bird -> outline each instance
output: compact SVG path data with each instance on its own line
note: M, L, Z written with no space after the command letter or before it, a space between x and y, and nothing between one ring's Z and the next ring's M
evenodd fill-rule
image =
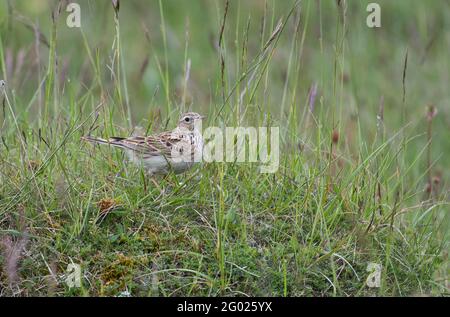
M194 112L188 112L182 114L175 129L147 136L113 137L105 139L89 136L82 137L83 140L91 143L107 145L124 149L131 162L143 167L150 176L159 175L166 175L172 171L176 174L184 173L191 168L195 162L200 161L203 148L203 140L201 132L201 121L206 117Z

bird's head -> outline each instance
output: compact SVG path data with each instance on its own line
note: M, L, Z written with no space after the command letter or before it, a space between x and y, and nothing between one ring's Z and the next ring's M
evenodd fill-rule
M202 119L206 117L194 112L187 112L189 113L184 113L181 117L178 123L178 127L187 129L193 131L198 124L200 124Z

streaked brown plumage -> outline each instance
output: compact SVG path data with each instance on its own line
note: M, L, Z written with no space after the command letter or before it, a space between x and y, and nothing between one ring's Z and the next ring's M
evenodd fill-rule
M166 174L171 171L177 173L181 173L191 168L197 158L201 157L201 153L203 146L203 140L201 134L201 121L204 117L194 112L190 112L182 115L177 126L174 130L147 136L117 137L112 137L107 140L89 136L83 137L83 140L88 141L92 143L105 144L121 148L126 150L130 160L137 164L143 164L143 167L151 174Z

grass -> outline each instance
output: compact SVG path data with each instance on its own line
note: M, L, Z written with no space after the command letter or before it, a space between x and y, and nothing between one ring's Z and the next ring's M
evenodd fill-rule
M448 295L449 174L450 166L448 73L450 69L448 58L450 10L441 9L447 4L379 0L382 10L382 28L370 29L365 25L367 1L236 1L224 2L136 1L114 9L110 2L81 1L81 28L67 28L65 7L52 1L6 2L0 6L0 67L6 84L0 115L0 235L1 243L0 296L118 296L127 292L133 296L375 296ZM280 126L280 169L274 174L260 174L257 164L234 163L204 163L184 175L172 175L159 181L158 189L139 168L126 163L120 150L88 146L79 140L88 133L104 137L131 134L136 125L150 132L173 128L179 113L189 109L208 115L207 126ZM67 266L72 263L82 265L82 285L71 289L64 281ZM368 263L382 264L380 288L369 288L366 284Z

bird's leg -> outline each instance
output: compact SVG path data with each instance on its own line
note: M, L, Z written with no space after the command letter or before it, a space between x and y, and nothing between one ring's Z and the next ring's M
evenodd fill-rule
M169 173L168 173L164 175L163 180L164 181L168 182L166 181L168 181L170 176L169 177Z
M163 193L164 190L161 188L155 178L155 176L152 172L148 171L147 173L148 175L150 180L160 192L161 193Z
M156 187L161 191L163 191L153 176L150 178L150 179L155 186Z

